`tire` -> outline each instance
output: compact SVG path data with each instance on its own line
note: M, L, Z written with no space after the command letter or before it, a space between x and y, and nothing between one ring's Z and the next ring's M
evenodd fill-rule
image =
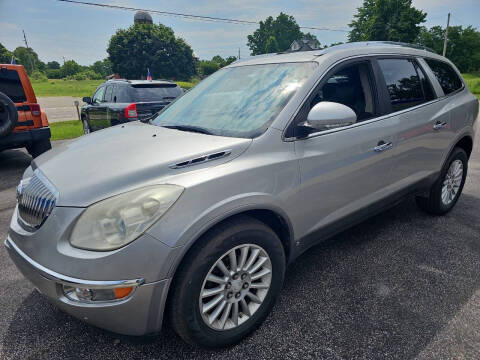
M18 113L14 103L12 101L8 96L1 92L0 93L0 138L7 136L13 129L16 125L18 120Z
M465 182L468 168L468 158L464 150L457 147L453 151L445 163L437 180L430 189L428 197L416 197L417 204L420 208L428 213L436 215L443 215L449 212L454 207L460 196ZM452 178L449 171L454 171L456 167L458 176ZM449 192L449 189L453 189L453 192ZM461 173L460 170L460 163L461 165ZM445 184L446 189L443 188ZM450 194L453 196L446 196ZM457 178L457 184L455 181Z
M85 117L82 117L82 124L84 135L86 135L92 132L90 127Z
M51 143L49 139L43 139L45 140L40 140L33 143L27 146L27 150L32 157L35 158L52 148Z
M271 310L283 285L286 263L284 250L281 242L273 230L260 221L246 216L242 216L224 222L211 230L188 252L174 278L168 309L172 325L177 334L190 344L211 348L227 346L236 343L260 326ZM252 278L245 272L232 275L231 279L224 275L217 275L230 280L223 285L206 280L207 275L219 270L216 266L219 259L223 259L223 264L230 268L232 264L228 253L234 249L238 257L236 269L241 265L242 249L249 245L245 267L249 264L250 256L258 250L259 255L249 268L252 272ZM210 313L201 311L200 307L205 310L210 301L221 295L222 299L219 304L226 303L218 318L212 324L207 324L208 320L218 308L213 307ZM204 294L211 289L224 287L221 293L200 299L200 293ZM259 280L253 278L267 271L269 266L271 270L269 279L268 274ZM242 300L247 304L249 316L243 311ZM251 300L247 293L255 293L256 301ZM265 261L259 269L254 270L258 262ZM249 280L251 287L244 288ZM238 312L234 312L236 301ZM222 330L222 319L229 317L224 321ZM238 325L234 325L236 317ZM270 287L265 289L267 282ZM258 304L260 298L264 299Z

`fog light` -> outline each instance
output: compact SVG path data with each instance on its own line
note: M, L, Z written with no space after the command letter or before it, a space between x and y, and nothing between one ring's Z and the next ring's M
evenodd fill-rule
M78 288L66 285L63 285L63 292L65 296L69 299L73 301L84 302L93 302L110 301L123 299L132 293L133 287L114 288L106 289L98 289Z

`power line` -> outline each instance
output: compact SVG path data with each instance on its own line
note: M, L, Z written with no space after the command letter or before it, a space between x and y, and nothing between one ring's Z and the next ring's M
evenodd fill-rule
M170 16L180 18L196 20L203 21L228 23L242 25L257 25L260 23L256 21L251 21L245 20L206 16L182 13L164 11L147 9L138 8L116 5L82 1L72 0L59 0L57 1L84 5L93 6L116 9L132 11L144 11L164 16ZM321 31L325 31L348 32L348 30L340 29L335 29L323 27L316 27L300 26L300 28L305 29L316 30Z

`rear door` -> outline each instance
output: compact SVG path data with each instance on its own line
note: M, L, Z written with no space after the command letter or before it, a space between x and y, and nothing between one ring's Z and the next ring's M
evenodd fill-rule
M391 156L391 148L395 132L395 121L381 118L384 110L378 97L376 73L372 70L377 64L368 59L352 60L340 64L326 75L315 92L311 95L295 120L296 124L305 121L309 110L319 101L330 101L344 104L353 109L357 115L357 123L353 125L311 134L304 138L295 138L295 150L299 159L301 182L300 203L304 213L299 216L301 230L299 236L304 238L304 245L309 246L313 242L359 220L382 206L382 201L389 196L389 175L392 167Z
M391 175L392 185L396 191L404 190L418 186L424 181L434 177L439 168L443 150L450 138L448 129L449 125L449 112L442 103L437 100L438 95L416 58L396 56L377 59L383 81L382 88L386 94L388 110L391 122L395 124L396 134L391 152L392 160L394 164Z

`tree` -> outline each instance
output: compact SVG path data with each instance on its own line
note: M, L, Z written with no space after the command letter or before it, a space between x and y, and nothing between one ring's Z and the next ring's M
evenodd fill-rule
M51 61L47 63L46 68L49 69L60 69L60 64L56 61Z
M61 73L63 77L72 76L80 72L81 72L82 68L80 65L73 60L67 60L61 67Z
M126 29L119 29L111 38L107 50L112 66L112 70L123 77L138 79L146 77L147 73L148 67L153 77L160 78L170 78L182 80L190 79L196 73L193 51L189 45L181 38L176 38L172 29L161 24L137 23Z
M32 65L34 71L38 70L42 72L45 70L45 65L39 58L37 54L33 49L24 47L17 47L13 52L16 62L24 66L28 74L32 74Z
M216 62L215 61L201 60L198 65L199 69L200 75L205 76L207 76L211 74L220 69L221 66Z
M104 78L105 78L111 74L112 74L112 65L109 59L105 58L107 59L105 59L101 61L97 61L88 68L98 74L99 74Z
M215 55L212 59L211 61L216 63L218 64L220 68L228 65L237 60L238 59L234 56L230 56L226 58L223 58L219 55Z
M280 52L288 50L293 41L305 38L318 42L317 38L313 35L309 33L305 34L301 31L299 26L295 20L294 17L281 12L275 20L271 15L264 21L260 21L260 26L252 35L248 35L248 40L247 44L251 51L251 55L256 55L275 52Z
M374 40L385 41L396 41L410 43L414 42L418 35L421 29L420 24L424 22L427 14L413 7L412 0L364 0L363 5L357 9L357 14L354 15L354 19L349 25L352 29L348 35L349 41L370 41Z
M461 26L453 26L449 28L446 56L458 67L461 72L466 72L475 71L480 69L480 32L471 26L464 28ZM445 33L445 28L439 26L435 26L429 29L422 27L416 42L419 44L430 48L439 54L442 54L443 50L444 37Z
M13 53L9 51L0 43L0 63L3 64L9 64L13 55Z

